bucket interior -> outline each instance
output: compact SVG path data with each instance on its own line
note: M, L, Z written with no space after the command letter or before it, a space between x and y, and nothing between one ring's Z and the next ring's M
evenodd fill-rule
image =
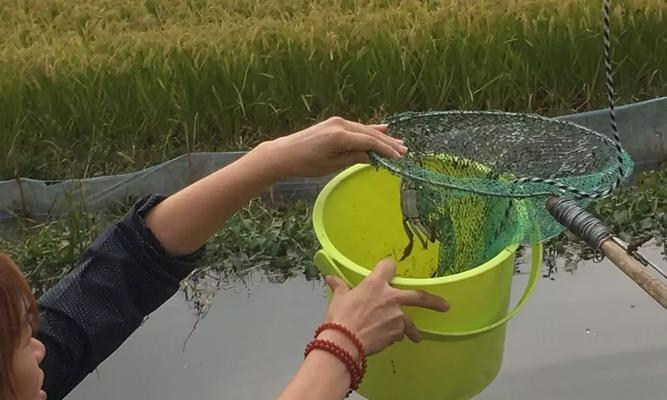
M363 268L372 269L380 259L391 257L397 262L397 276L408 278L430 278L438 266L440 243L430 243L425 250L415 237L411 254L404 260L399 262L408 241L403 225L403 218L400 206L400 178L382 169L364 168L342 180L329 193L322 212L323 233L328 239L334 249L324 249L331 251L336 250L352 262Z

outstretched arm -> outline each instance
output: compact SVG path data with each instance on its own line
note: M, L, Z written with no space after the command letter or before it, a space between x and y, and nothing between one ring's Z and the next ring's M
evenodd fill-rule
M176 293L180 282L193 270L199 250L228 219L251 199L281 178L291 176L319 176L367 159L367 151L372 150L388 156L396 156L401 144L383 134L383 127L363 125L338 118L333 118L298 133L262 144L237 161L169 197L151 196L139 200L124 217L100 234L78 261L72 272L39 299L41 326L36 335L47 347L46 356L40 365L45 373L44 388L50 399L62 399L131 335L146 317Z
M332 118L300 132L268 142L263 143L232 164L206 177L173 195L157 206L149 213L146 222L168 252L175 254L187 254L201 247L236 212L278 180L293 176L323 176L350 165L369 161L367 152L372 150L388 157L398 157L406 151L400 142L384 134L384 127L379 125L365 125L338 118Z

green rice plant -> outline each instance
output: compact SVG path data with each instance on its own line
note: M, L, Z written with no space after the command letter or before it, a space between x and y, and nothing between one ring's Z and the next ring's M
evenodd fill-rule
M109 0L0 0L0 158L0 180L21 176L57 179L135 170L190 151L246 149L265 139L285 134L334 114L367 122L397 111L433 109L498 109L555 115L605 106L601 43L601 0L398 1L322 0L243 1ZM666 94L667 3L660 0L628 0L615 2L612 19L615 76L619 103L645 99Z

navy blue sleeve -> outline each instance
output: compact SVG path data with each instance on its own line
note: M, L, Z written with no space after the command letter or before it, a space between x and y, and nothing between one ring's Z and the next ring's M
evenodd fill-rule
M160 243L144 222L144 217L149 210L165 198L161 196L148 196L139 200L121 220L106 229L83 254L72 272L39 299L40 315L40 328L35 336L45 344L47 351L41 366L45 374L44 389L50 399L61 400L103 361L117 349L141 324L145 317L173 296L179 290L179 282L188 276L203 252L203 248L193 254L182 257L173 257L166 253Z

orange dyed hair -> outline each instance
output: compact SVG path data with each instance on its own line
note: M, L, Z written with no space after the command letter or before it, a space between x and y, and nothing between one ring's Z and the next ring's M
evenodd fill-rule
M38 320L38 312L36 300L26 280L14 262L8 257L0 253L0 395L4 398L14 392L11 382L11 372L13 368L15 353L21 344L25 330L29 327L36 331Z

